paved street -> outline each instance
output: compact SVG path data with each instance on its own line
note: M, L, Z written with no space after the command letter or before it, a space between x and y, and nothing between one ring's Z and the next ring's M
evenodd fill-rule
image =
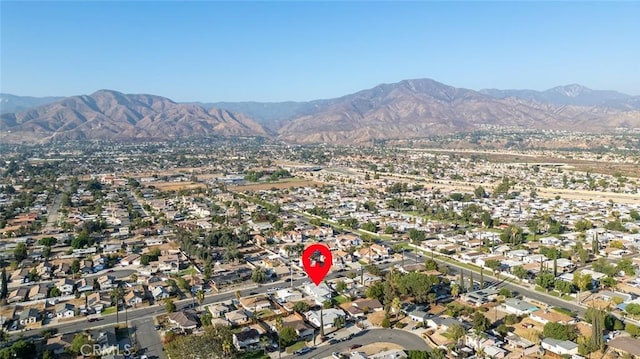
M509 282L503 282L499 287L505 287L526 297L542 302L546 303L552 306L565 308L571 310L580 314L584 314L586 312L586 308L578 305L544 293L539 292L525 286ZM465 274L470 273L469 269L450 261L444 261L434 256L434 260L439 263L444 263L450 267L450 273L456 275L460 270L464 270ZM488 270L483 275L485 280L500 281L492 275ZM424 261L424 257L422 258L418 257L415 253L406 253L405 257L412 260L421 259ZM425 257L429 258L428 255Z
M323 345L312 351L304 355L295 355L296 358L306 359L309 358L322 358L330 356L334 352L340 352L349 351L350 346L356 344L365 345L375 343L381 343L386 342L396 344L408 350L418 350L429 351L430 348L425 340L415 334L406 331L395 329L372 329L360 336L355 337L350 340L332 345ZM289 357L294 356L289 354Z

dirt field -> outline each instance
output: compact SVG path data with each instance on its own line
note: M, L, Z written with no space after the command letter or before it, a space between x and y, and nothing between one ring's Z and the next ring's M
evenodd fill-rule
M230 186L226 187L231 191L238 192L248 192L253 191L268 190L274 188L280 189L284 189L292 187L311 187L316 186L320 187L324 185L323 183L302 179L292 179L294 180L276 182L251 184L235 186Z
M161 191L177 191L185 189L206 188L206 185L202 183L190 182L155 182L151 184Z

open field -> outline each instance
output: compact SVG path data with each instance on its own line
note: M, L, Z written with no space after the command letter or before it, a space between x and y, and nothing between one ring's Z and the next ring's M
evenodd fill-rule
M190 182L155 182L151 184L161 191L177 191L185 189L189 190L199 188L206 188L206 185L202 183Z
M228 186L228 190L236 192L246 192L253 191L268 190L274 188L280 189L284 189L292 187L304 187L323 186L324 184L319 182L303 179L292 179L288 180L275 182L259 183L243 185L235 186Z
M558 165L563 165L579 171L606 174L612 174L618 172L625 176L632 177L640 177L640 165L632 163L620 163L583 159L561 158L550 156L544 156L528 154L517 154L505 152L471 151L463 151L440 149L425 150L423 151L444 152L454 154L464 157L476 156L492 162L505 163L551 164Z

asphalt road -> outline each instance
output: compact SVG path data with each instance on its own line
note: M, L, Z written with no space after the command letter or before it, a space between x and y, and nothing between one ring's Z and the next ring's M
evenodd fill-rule
M131 321L131 326L134 330L134 336L140 348L144 349L143 354L147 355L149 359L162 359L166 358L162 349L162 342L159 333L155 330L154 325L153 318L149 317L148 318L136 319Z
M425 340L415 334L406 331L395 329L371 329L364 334L353 338L347 341L331 345L323 345L308 353L303 355L289 355L294 357L303 359L314 358L324 358L330 356L334 352L350 352L350 347L355 344L366 345L374 343L393 343L398 345L407 350L415 350L430 351L431 349Z
M507 288L513 292L516 292L528 298L549 304L551 306L559 307L568 309L582 315L586 312L586 308L550 295L536 291L525 286L509 282L503 282L499 286L500 288L504 287ZM471 272L468 268L463 267L451 261L444 261L436 257L433 258L436 262L445 264L449 266L451 274L456 274L463 270L467 278L469 277L468 273ZM421 258L413 253L405 253L405 258L409 258L412 260L430 258L427 254ZM501 281L486 271L483 275L484 280ZM476 279L479 278L477 273L475 271Z

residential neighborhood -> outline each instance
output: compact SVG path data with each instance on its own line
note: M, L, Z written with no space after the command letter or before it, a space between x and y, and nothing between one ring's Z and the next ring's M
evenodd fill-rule
M0 251L2 278L0 319L7 349L22 342L32 346L33 356L70 357L97 355L80 351L84 344L101 346L101 356L187 357L200 349L238 357L397 358L427 355L431 358L587 358L593 355L614 359L639 357L640 339L640 199L638 178L604 171L578 171L562 165L563 153L537 153L555 159L558 163L504 163L466 154L406 149L331 147L291 148L287 146L255 147L248 142L211 145L180 143L158 149L155 144L42 151L26 157L9 152L0 169ZM326 246L332 255L332 269L319 285L312 283L303 269L302 253L311 243ZM587 153L578 153L586 161L598 162ZM624 161L612 155L605 161ZM153 147L157 156L145 155Z

